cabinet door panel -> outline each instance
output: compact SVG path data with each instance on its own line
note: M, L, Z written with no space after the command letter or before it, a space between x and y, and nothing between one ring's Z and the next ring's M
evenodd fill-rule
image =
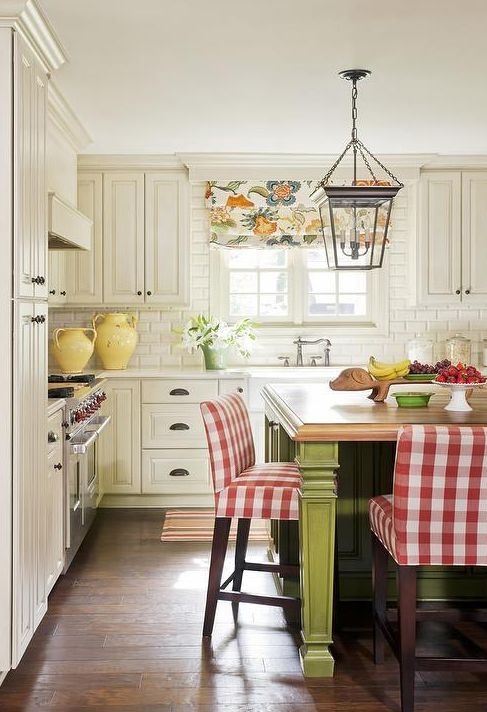
M64 563L64 491L63 482L64 474L63 461L62 418L64 412L60 411L49 418L48 429L59 434L60 438L51 448L48 455L46 488L45 488L47 504L47 555L46 578L46 588L48 595L62 571Z
M485 234L485 228L487 224L487 172L477 172L462 172L462 205L463 225L462 236L463 240L462 249L462 287L463 291L462 300L467 304L473 303L484 305L487 297L487 242Z
M150 173L145 175L145 297L147 303L172 304L187 304L189 300L189 262L190 256L189 233L189 195L187 174Z
M67 289L66 260L67 256L66 252L59 250L51 250L49 253L48 262L49 266L48 273L48 297L49 305L62 304L66 303L67 299Z
M243 397L247 403L248 397L248 392L247 381L243 379L219 379L219 395L223 395L237 393Z
M69 288L68 300L70 303L95 304L103 304L103 276L102 272L103 238L103 185L101 173L80 173L78 179L78 209L93 221L92 246L91 251L73 251L67 254L67 273Z
M34 297L34 285L31 279L35 276L34 253L34 222L33 211L35 203L32 188L32 180L34 145L32 129L32 121L34 114L34 99L33 95L34 77L34 58L16 32L15 35L15 59L14 63L15 87L14 115L16 154L14 162L15 185L16 189L14 193L15 204L15 261L14 268L16 295L23 297Z
M34 142L33 179L34 213L34 233L33 238L34 260L34 273L44 279L43 283L35 284L34 293L35 298L47 298L48 285L47 280L48 265L47 206L46 167L46 124L47 102L47 75L36 65L34 77L34 122L32 127Z
M14 341L14 402L13 434L14 438L13 457L13 585L12 597L13 617L13 666L17 665L34 632L34 581L33 576L35 556L34 551L34 500L33 493L36 489L34 474L34 462L35 450L32 446L32 408L34 385L34 370L33 366L34 352L34 305L30 303L19 303L15 308Z
M104 493L121 494L140 494L140 381L121 378L119 382L112 383L107 386L107 400L103 411L112 416L112 421L100 439L98 447L98 462L101 479L101 486Z
M138 304L144 301L144 174L105 174L103 185L104 216L103 223L103 263L104 285L104 301L116 304Z
M440 172L425 172L421 178L421 218L420 243L418 252L420 285L419 296L422 304L436 304L460 302L461 298L461 177L459 172Z

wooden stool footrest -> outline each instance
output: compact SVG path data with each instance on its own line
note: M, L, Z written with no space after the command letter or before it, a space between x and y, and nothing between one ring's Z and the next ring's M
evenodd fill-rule
M245 562L243 566L244 570L275 573L285 576L299 576L299 567L296 565L291 565L268 563L261 563Z
M236 603L243 603L260 604L285 608L286 609L300 610L300 599L292 597L282 596L270 596L253 594L236 591L220 591L217 596L219 600L224 600Z

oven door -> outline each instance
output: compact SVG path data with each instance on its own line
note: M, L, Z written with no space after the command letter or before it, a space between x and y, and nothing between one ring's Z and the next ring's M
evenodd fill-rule
M95 517L98 503L99 491L96 450L96 443L100 434L110 421L111 416L97 416L90 421L83 430L68 441L69 459L69 485L66 547L67 551L66 558L68 567Z

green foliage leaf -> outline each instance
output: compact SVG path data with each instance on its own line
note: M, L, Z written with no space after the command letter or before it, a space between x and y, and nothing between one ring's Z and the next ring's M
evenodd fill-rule
M265 198L267 198L270 194L268 190L263 186L256 185L249 189L248 194L249 195L252 193L256 193L260 195Z

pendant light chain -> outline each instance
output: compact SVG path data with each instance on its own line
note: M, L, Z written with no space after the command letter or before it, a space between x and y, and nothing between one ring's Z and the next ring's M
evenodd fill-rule
M373 154L366 147L358 138L357 121L358 116L357 101L358 95L357 80L362 77L344 76L352 81L351 106L351 117L352 121L351 138L340 155L319 184L323 187L327 185L332 175L350 149L353 151L353 185L356 185L357 179L357 154L358 152L375 184L379 182L371 166L371 159L398 185L402 188L404 184Z

